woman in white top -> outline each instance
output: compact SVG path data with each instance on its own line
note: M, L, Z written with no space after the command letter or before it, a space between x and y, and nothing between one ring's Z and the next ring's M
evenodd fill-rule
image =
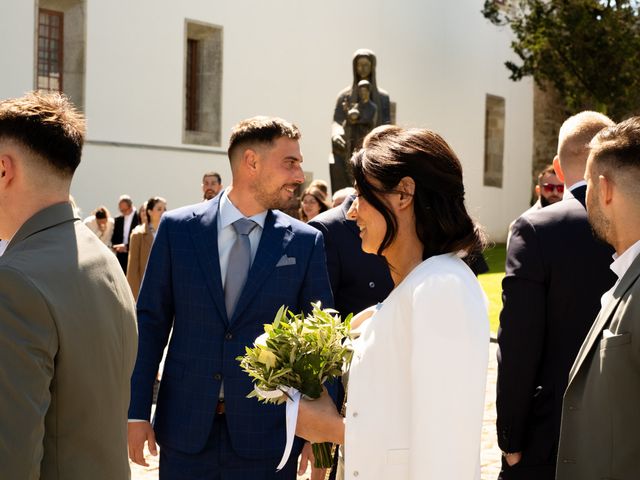
M358 195L348 214L358 223L363 251L384 256L390 267L395 287L383 304L362 313L353 322L361 334L354 344L354 357L350 368L346 417L342 417L326 394L318 401L303 401L300 406L297 434L314 442L329 441L345 445L345 478L381 479L462 480L480 480L480 451L489 337L486 300L478 282L461 257L483 242L465 207L462 168L454 152L440 136L428 130L381 126L366 136L363 148L351 159Z

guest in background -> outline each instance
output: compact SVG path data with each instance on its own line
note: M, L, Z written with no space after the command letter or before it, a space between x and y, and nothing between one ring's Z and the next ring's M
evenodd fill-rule
M223 189L221 177L219 173L211 171L212 172L207 172L203 175L202 184L203 200L209 200L215 197Z
M357 194L355 188L351 187L346 187L339 190L334 193L332 199L332 204L333 208L342 205L349 196Z
M133 231L130 238L127 274L127 279L131 288L134 298L137 302L138 295L153 242L162 216L166 210L166 200L161 197L153 197L145 202L146 208L145 213L148 220L147 222L137 226Z
M146 212L147 206L147 201L146 201L141 204L141 205L138 210L139 220L140 218L140 224L146 224L148 221L148 217Z
M112 238L114 227L114 221L106 207L100 205L93 213L93 214L85 219L84 223L107 247L111 247L112 243Z
M326 195L321 190L316 187L309 186L303 193L301 197L300 216L300 221L307 222L319 214L331 208L326 199Z
M324 180L320 179L316 179L311 181L308 188L315 188L319 190L324 194L325 198L328 198L329 194L329 190L328 183Z
M612 249L593 237L585 208L586 196L585 168L589 152L588 144L601 129L614 124L609 118L597 112L582 112L564 121L559 133L558 152L554 160L555 170L568 189L564 200L521 216L514 224L512 237L507 248L505 274L502 284L503 305L498 333L497 418L496 424L499 446L503 452L501 480L554 480L563 397L567 385L569 372L580 347L600 308L600 297L615 282L610 268ZM588 477L577 475L571 478L583 480Z
M128 258L129 237L132 231L140 222L138 214L133 207L133 203L131 197L127 195L122 195L119 200L118 207L121 215L115 218L114 229L112 239L112 247L125 274L127 270Z
M538 181L535 187L535 193L538 198L536 202L528 209L521 216L548 206L561 201L563 197L565 186L563 182L559 180L553 164L550 164L541 171L538 175ZM508 246L512 232L513 226L517 219L509 225L507 241Z

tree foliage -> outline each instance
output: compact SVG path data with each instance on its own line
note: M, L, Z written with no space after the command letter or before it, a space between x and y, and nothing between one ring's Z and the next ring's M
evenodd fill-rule
M619 120L638 111L640 106L640 31L639 0L508 0L500 2L493 0L485 0L482 14L497 26L509 26L515 35L511 46L520 60L519 64L509 61L504 63L511 73L510 78L515 81L531 75L542 89L547 84L553 85L564 100L567 113L573 113L585 109L597 110Z

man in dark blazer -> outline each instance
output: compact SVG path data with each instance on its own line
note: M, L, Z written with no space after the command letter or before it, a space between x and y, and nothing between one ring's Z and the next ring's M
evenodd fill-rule
M146 440L153 453L156 438L161 448L160 478L185 480L206 478L245 479L295 479L300 446L295 448L286 466L277 474L276 468L285 447L285 406L266 405L246 396L254 389L250 377L242 371L236 358L263 332L263 324L272 322L278 309L284 304L294 311L309 311L311 302L321 301L324 306L333 306L322 237L318 231L274 209L290 202L296 188L304 179L297 127L281 119L256 117L241 122L232 130L229 153L233 178L232 185L209 201L175 210L164 215L152 249L137 304L140 341L138 357L132 379L132 396L129 414L129 422L129 452L133 461L144 465L143 445ZM236 301L229 302L230 287L238 280L227 275L242 262L233 259L243 235L248 235L252 260L248 275ZM172 329L153 427L149 422L154 381L160 360ZM255 223L249 232L236 234L237 223Z
M127 410L130 394L129 382L136 354L137 339L133 299L125 278L113 254L77 217L69 200L69 190L74 172L80 163L85 127L84 120L67 99L58 93L30 93L23 98L0 101L0 237L11 240L0 262L0 477L4 479L29 479L102 480L125 479L130 475L127 454Z
M640 479L640 220L640 117L634 117L599 133L593 141L587 167L587 205L589 221L598 236L614 247L616 254L611 268L619 280L602 298L602 308L583 344L570 372L569 384L564 395L557 473L557 480L587 480L606 479L631 480Z
M548 207L523 215L514 223L507 253L505 276L503 283L503 304L498 335L497 425L498 443L504 455L500 479L530 479L541 480L554 479L562 400L570 367L600 307L600 296L615 282L609 268L612 250L593 237L586 217L584 172L588 153L588 143L599 130L614 123L605 116L594 112L583 112L565 121L560 131L557 157L553 160L558 176L567 187L564 200Z
M121 214L114 221L114 228L111 241L113 251L115 252L123 271L126 275L127 270L129 250L128 251L130 235L134 228L140 223L140 219L131 199L128 195L123 195L119 199L118 208Z
M322 213L313 218L308 224L319 230L323 234L327 259L327 264L336 310L342 315L343 319L350 313L356 314L368 307L384 300L393 288L393 284L386 261L381 257L363 252L358 228L355 221L347 219L346 215L355 197L350 196L339 206Z

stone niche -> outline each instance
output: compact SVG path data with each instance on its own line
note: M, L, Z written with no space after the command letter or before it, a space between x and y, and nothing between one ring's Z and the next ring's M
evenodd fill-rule
M484 177L483 178L485 186L489 186L502 188L503 180L503 170L505 127L505 100L503 97L487 94L486 99L485 126Z
M186 19L184 44L185 54L184 96L184 111L183 143L213 146L221 146L221 118L223 29L220 27Z
M63 24L63 91L80 110L84 109L85 94L86 18L86 0L37 0L36 15L42 9L50 10L63 13L64 17ZM36 18L36 26L35 30L36 40L36 50L38 45L38 16ZM38 72L37 65L37 50L35 59L36 63L35 76ZM37 89L38 82L36 77L35 84Z

